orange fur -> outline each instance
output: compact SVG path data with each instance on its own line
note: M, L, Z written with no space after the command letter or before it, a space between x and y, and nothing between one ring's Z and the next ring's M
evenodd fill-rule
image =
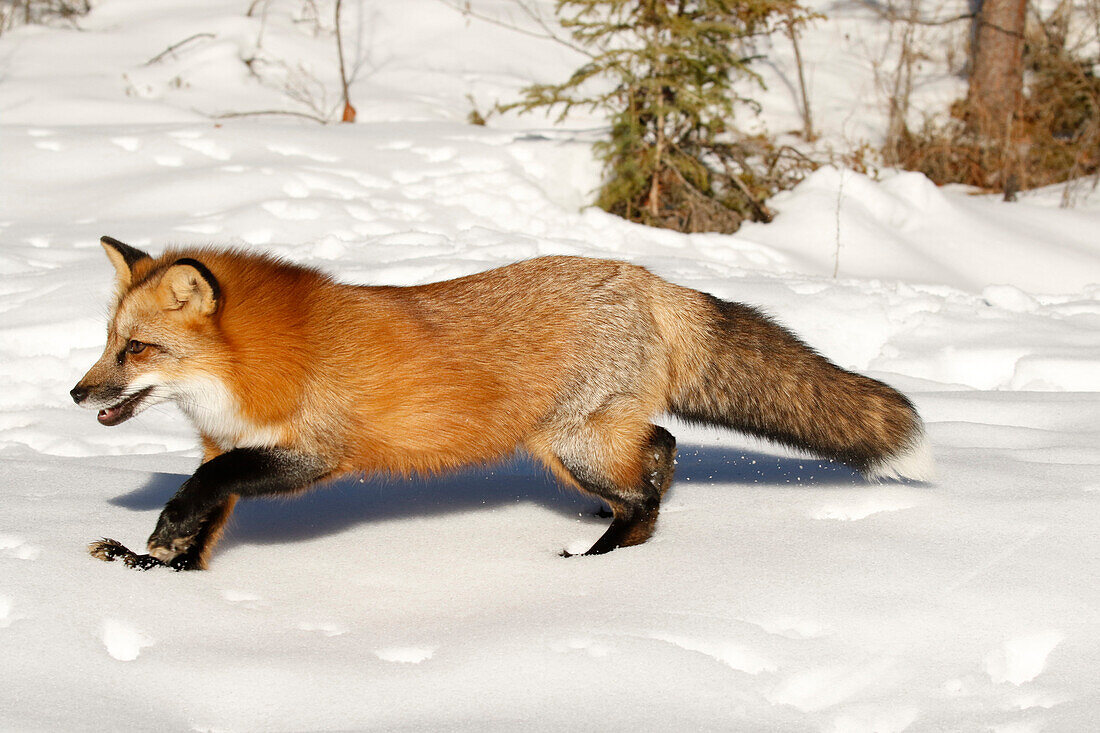
M224 304L214 323L217 333L194 366L223 380L238 400L242 416L258 425L283 428L288 446L337 458L338 470L389 470L403 473L436 471L509 454L530 433L553 405L558 386L576 359L581 334L562 333L559 305L540 296L537 279L529 272L502 284L473 278L409 289L356 287L338 284L315 271L287 266L275 260L219 251L169 251L159 261L166 264L184 256L201 257L219 278ZM499 319L507 314L513 320L503 328Z

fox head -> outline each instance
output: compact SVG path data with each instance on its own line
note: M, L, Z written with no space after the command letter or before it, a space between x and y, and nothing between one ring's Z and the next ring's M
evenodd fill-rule
M98 411L98 421L105 425L117 425L156 403L185 397L197 373L202 374L202 360L218 337L215 320L221 295L218 281L205 265L192 258L167 256L156 260L146 253L109 237L102 237L101 243L116 272L116 295L114 311L109 322L106 347L100 358L70 392L75 403Z

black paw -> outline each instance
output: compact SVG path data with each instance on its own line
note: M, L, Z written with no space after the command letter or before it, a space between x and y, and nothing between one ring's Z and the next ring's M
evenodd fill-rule
M91 555L106 562L113 562L120 559L128 568L142 571L157 567L165 567L170 568L178 572L203 569L198 556L195 552L188 552L181 554L166 562L148 554L140 554L136 553L115 540L105 538L89 545L88 549Z
M104 538L100 540L89 544L88 550L91 555L106 562L112 562L121 557L134 554L129 549L113 539Z
M596 555L605 554L615 548L606 549L602 548L598 543L584 553L572 553L565 549L564 549L559 553L559 557L566 558L582 557Z
M167 563L167 566L178 572L184 571L199 570L203 569L198 557L194 552L187 552L176 557Z
M107 562L113 562L120 559L127 567L138 570L145 570L155 567L166 565L156 558L149 555L142 555L134 552L115 540L105 538L101 540L91 543L88 548L92 556Z

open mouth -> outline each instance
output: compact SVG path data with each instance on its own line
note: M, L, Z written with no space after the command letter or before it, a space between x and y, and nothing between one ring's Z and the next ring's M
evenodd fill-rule
M118 425L133 416L137 407L152 391L154 387L150 386L143 389L114 406L100 410L97 416L98 421L102 424L108 426Z

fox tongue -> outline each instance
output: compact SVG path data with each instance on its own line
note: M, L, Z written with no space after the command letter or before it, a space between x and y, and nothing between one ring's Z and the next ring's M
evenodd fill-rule
M128 397L115 406L101 409L96 417L102 425L113 426L122 423L133 416L137 407L153 392L153 387L149 386Z
M117 420L121 411L119 407L113 407L100 410L97 416L97 419L101 424L110 425Z

